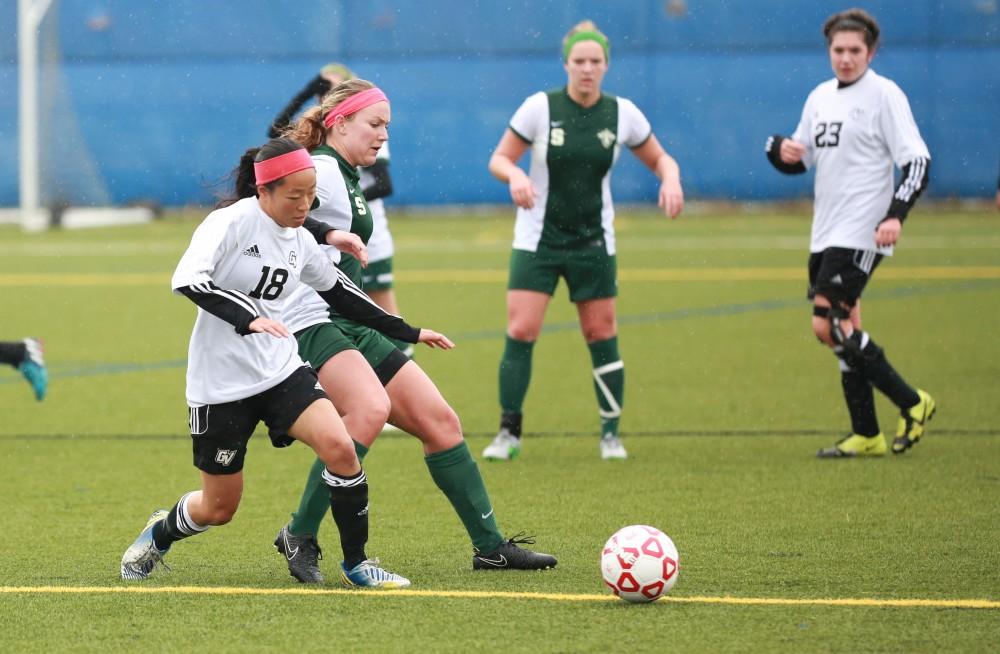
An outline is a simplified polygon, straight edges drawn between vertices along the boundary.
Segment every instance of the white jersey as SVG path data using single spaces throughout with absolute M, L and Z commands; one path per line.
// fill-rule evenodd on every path
M 808 168 L 816 167 L 814 217 L 812 226 L 810 250 L 818 253 L 830 247 L 868 250 L 891 256 L 892 246 L 880 248 L 875 245 L 875 231 L 880 221 L 885 218 L 893 197 L 894 164 L 900 168 L 917 158 L 930 159 L 929 152 L 918 131 L 906 97 L 895 83 L 870 69 L 859 80 L 841 89 L 835 78 L 819 85 L 809 95 L 793 138 L 806 146 L 803 164 Z
M 257 198 L 245 198 L 227 207 L 213 211 L 196 230 L 172 277 L 171 286 L 173 290 L 193 286 L 204 292 L 223 296 L 253 314 L 280 321 L 297 289 L 313 287 L 326 291 L 338 283 L 339 275 L 332 263 L 320 250 L 312 236 L 305 229 L 280 227 L 260 207 Z M 277 338 L 269 334 L 239 335 L 232 325 L 199 307 L 189 346 L 186 397 L 190 406 L 230 402 L 251 397 L 277 385 L 302 365 L 294 337 Z
M 603 247 L 609 255 L 615 254 L 614 213 L 610 188 L 611 168 L 618 159 L 622 145 L 632 148 L 639 146 L 651 136 L 651 125 L 634 103 L 625 98 L 604 94 L 596 106 L 584 108 L 572 101 L 564 88 L 534 94 L 526 99 L 511 118 L 509 128 L 530 145 L 530 163 L 528 175 L 538 196 L 532 209 L 518 208 L 513 245 L 515 249 L 536 251 L 540 246 L 558 248 Z
M 373 229 L 372 234 L 367 244 L 369 262 L 372 263 L 391 258 L 394 253 L 394 246 L 392 236 L 389 230 L 387 216 L 382 198 L 367 201 L 373 222 Z M 366 190 L 374 184 L 374 178 L 367 168 L 359 168 L 361 189 Z M 389 148 L 387 142 L 380 149 L 376 159 L 389 162 Z

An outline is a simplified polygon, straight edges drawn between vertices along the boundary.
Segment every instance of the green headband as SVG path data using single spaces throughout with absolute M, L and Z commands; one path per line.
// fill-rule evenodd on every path
M 601 34 L 595 31 L 581 31 L 572 35 L 567 39 L 563 48 L 564 61 L 568 61 L 570 51 L 575 44 L 582 41 L 593 41 L 597 43 L 602 47 L 605 57 L 607 63 L 610 63 L 609 52 L 610 45 L 607 38 Z

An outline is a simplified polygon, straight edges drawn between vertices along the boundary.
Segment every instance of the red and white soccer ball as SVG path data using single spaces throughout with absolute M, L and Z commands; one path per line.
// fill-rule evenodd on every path
M 614 594 L 626 601 L 636 603 L 653 601 L 669 591 L 676 583 L 679 573 L 679 556 L 673 541 L 665 534 L 654 527 L 643 525 L 632 525 L 623 528 L 610 537 L 602 550 L 601 567 L 604 581 Z

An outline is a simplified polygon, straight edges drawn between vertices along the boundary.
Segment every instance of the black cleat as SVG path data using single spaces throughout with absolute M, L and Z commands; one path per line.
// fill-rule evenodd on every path
M 274 545 L 278 552 L 284 555 L 287 563 L 290 575 L 302 583 L 317 584 L 324 584 L 324 578 L 318 566 L 318 560 L 322 558 L 322 552 L 315 537 L 310 535 L 298 536 L 292 535 L 288 529 L 288 525 L 284 525 L 275 539 Z
M 519 547 L 520 544 L 534 544 L 534 537 L 521 537 L 523 532 L 510 539 L 501 543 L 495 550 L 489 553 L 484 553 L 474 550 L 473 563 L 473 570 L 500 570 L 504 569 L 523 570 L 541 570 L 553 568 L 557 565 L 557 559 L 552 555 L 530 551 Z

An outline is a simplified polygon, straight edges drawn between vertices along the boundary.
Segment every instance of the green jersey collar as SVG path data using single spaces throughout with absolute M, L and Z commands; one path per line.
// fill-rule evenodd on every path
M 358 168 L 350 164 L 335 150 L 325 143 L 312 150 L 310 154 L 315 155 L 327 155 L 336 159 L 339 165 L 341 170 L 349 182 L 353 186 L 359 184 L 360 178 L 360 174 Z

